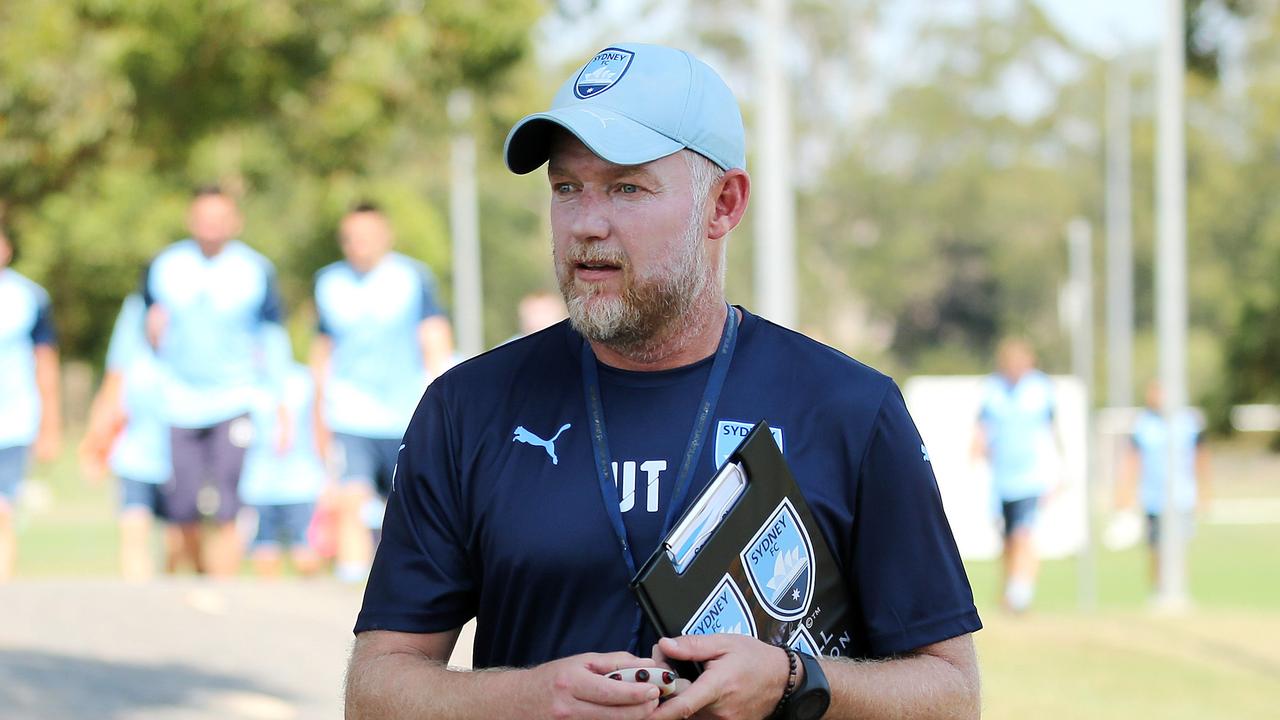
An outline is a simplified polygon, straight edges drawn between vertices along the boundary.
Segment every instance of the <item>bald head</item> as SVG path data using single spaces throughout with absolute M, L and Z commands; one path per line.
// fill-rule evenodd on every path
M 997 351 L 997 362 L 1000 373 L 1012 382 L 1015 382 L 1036 366 L 1036 357 L 1033 349 L 1029 342 L 1020 338 L 1011 338 L 1002 342 Z
M 202 191 L 196 195 L 191 204 L 188 215 L 188 227 L 189 231 L 207 257 L 211 257 L 219 253 L 227 243 L 238 235 L 242 228 L 242 220 L 235 201 L 225 193 L 218 191 Z
M 394 240 L 394 235 L 388 219 L 376 208 L 369 206 L 363 206 L 349 213 L 342 220 L 339 231 L 339 243 L 345 258 L 358 272 L 364 273 L 374 268 L 391 250 Z

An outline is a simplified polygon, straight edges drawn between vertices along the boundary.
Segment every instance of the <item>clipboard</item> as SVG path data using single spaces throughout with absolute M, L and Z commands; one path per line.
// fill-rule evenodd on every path
M 847 584 L 766 422 L 757 423 L 632 579 L 631 585 L 646 616 L 664 638 L 690 634 L 736 633 L 752 636 L 767 643 L 791 648 L 815 656 L 839 656 L 854 648 L 853 606 Z M 686 664 L 676 669 L 691 680 L 702 670 Z

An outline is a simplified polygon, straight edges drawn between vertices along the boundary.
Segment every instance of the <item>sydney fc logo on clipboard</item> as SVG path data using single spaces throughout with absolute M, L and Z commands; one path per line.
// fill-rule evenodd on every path
M 809 535 L 789 499 L 784 498 L 775 511 L 741 552 L 740 556 L 748 581 L 766 612 L 777 619 L 788 621 L 802 618 L 808 611 L 814 590 L 813 549 Z
M 787 646 L 794 650 L 807 654 L 813 657 L 821 657 L 821 652 L 817 649 L 817 645 L 809 631 L 802 625 L 800 625 L 788 643 Z
M 691 635 L 717 634 L 718 633 L 757 636 L 755 621 L 749 610 L 743 594 L 731 577 L 726 573 L 714 590 L 706 599 L 698 610 L 683 628 L 682 634 Z

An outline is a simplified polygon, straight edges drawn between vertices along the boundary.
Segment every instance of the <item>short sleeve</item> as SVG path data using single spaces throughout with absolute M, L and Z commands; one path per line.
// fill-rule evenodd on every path
M 406 432 L 394 472 L 380 541 L 354 631 L 383 630 L 416 633 L 441 632 L 458 628 L 474 616 L 476 603 L 472 568 L 468 560 L 464 505 L 458 467 L 453 457 L 453 440 L 449 418 L 445 411 L 439 382 L 429 388 Z
M 862 609 L 869 649 L 873 657 L 890 657 L 982 628 L 973 600 L 972 592 L 951 531 L 926 449 L 895 385 L 885 395 L 860 468 L 855 512 L 852 584 Z
M 318 273 L 313 282 L 312 293 L 316 315 L 316 332 L 319 334 L 332 337 L 333 333 L 331 325 L 327 318 L 325 306 L 321 299 L 321 294 L 320 287 L 322 280 L 322 275 Z
M 444 314 L 435 295 L 435 282 L 432 273 L 425 265 L 418 264 L 419 282 L 421 294 L 420 301 L 420 311 L 419 320 L 424 320 L 428 318 Z
M 279 292 L 276 274 L 273 270 L 267 270 L 266 287 L 262 304 L 259 310 L 259 319 L 264 322 L 282 324 L 284 315 L 283 304 Z
M 117 316 L 109 342 L 106 358 L 106 369 L 111 370 L 121 370 L 129 364 L 141 345 L 145 345 L 145 301 L 137 294 L 126 297 Z
M 151 288 L 151 275 L 154 264 L 154 259 L 143 268 L 140 276 L 140 280 L 138 290 L 143 300 L 145 308 L 149 308 L 155 304 L 156 300 Z
M 1046 417 L 1047 421 L 1053 421 L 1057 413 L 1057 399 L 1055 390 L 1052 379 L 1048 376 L 1044 374 L 1043 379 L 1045 393 Z
M 977 418 L 978 423 L 983 424 L 989 423 L 992 419 L 991 402 L 991 390 L 989 381 L 984 380 L 981 386 L 979 404 L 979 408 Z
M 33 345 L 56 346 L 57 342 L 56 332 L 53 321 L 52 305 L 49 296 L 41 289 L 38 293 L 36 319 L 31 332 L 31 338 Z

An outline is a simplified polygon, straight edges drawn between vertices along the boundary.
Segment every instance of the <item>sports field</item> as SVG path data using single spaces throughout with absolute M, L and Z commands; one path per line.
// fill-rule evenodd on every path
M 1242 521 L 1227 518 L 1199 525 L 1190 556 L 1194 609 L 1184 616 L 1162 617 L 1148 611 L 1145 550 L 1099 551 L 1097 610 L 1085 613 L 1078 604 L 1076 560 L 1046 562 L 1034 612 L 1016 618 L 1001 614 L 995 607 L 998 568 L 994 562 L 970 563 L 969 572 L 987 627 L 977 635 L 984 685 L 985 717 L 996 720 L 1038 718 L 1181 718 L 1280 718 L 1280 522 Z M 114 486 L 88 487 L 80 481 L 69 458 L 58 465 L 37 470 L 36 492 L 21 521 L 19 578 L 111 578 L 115 573 Z M 1226 450 L 1215 455 L 1216 497 L 1222 504 L 1270 503 L 1280 496 L 1280 462 L 1251 450 Z M 251 628 L 246 628 L 240 643 L 252 642 Z M 345 630 L 351 618 L 342 618 L 334 626 Z M 318 689 L 331 699 L 333 687 Z

